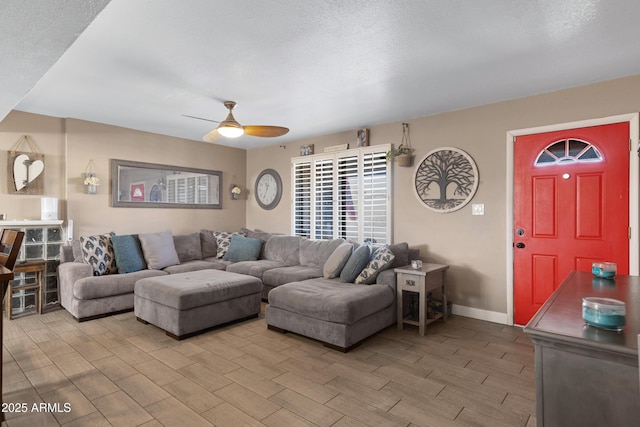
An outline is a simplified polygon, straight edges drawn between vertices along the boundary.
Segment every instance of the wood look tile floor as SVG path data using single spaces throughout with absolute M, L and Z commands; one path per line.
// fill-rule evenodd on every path
M 78 324 L 64 309 L 40 315 L 31 315 L 4 322 L 3 401 L 7 426 L 61 425 L 66 426 L 337 426 L 535 426 L 534 350 L 529 338 L 518 328 L 454 316 L 446 323 L 437 322 L 428 326 L 426 337 L 420 337 L 413 326 L 399 332 L 394 325 L 368 339 L 347 354 L 326 348 L 317 342 L 294 334 L 283 334 L 267 330 L 264 317 L 230 325 L 181 341 L 172 340 L 156 327 L 139 323 L 131 312 Z

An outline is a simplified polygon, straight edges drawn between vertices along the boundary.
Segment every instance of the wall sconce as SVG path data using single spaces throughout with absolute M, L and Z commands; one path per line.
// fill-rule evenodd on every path
M 93 167 L 94 163 L 93 160 L 90 160 L 85 171 L 85 177 L 83 183 L 86 187 L 87 194 L 97 194 L 97 188 L 100 183 L 99 179 L 93 171 Z
M 241 188 L 234 184 L 232 184 L 231 189 L 231 197 L 233 200 L 237 200 L 242 191 Z

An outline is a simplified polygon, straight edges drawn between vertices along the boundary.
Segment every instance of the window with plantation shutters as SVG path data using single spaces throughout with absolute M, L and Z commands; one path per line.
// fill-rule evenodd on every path
M 391 243 L 390 202 L 391 176 L 385 154 L 391 145 L 380 145 L 332 153 L 292 158 L 293 217 L 292 234 L 315 239 L 331 239 L 340 237 L 361 242 Z

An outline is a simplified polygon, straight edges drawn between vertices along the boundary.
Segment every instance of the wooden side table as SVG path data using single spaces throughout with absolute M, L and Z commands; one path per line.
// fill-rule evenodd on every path
M 43 281 L 46 268 L 46 260 L 31 260 L 29 261 L 16 263 L 13 270 L 14 274 L 21 273 L 36 273 L 36 283 L 27 285 L 13 286 L 13 281 L 9 282 L 5 296 L 5 309 L 7 317 L 10 321 L 12 318 L 12 306 L 11 308 L 12 295 L 14 291 L 36 290 L 35 298 L 37 313 L 42 315 L 43 297 Z
M 441 318 L 446 322 L 447 314 L 446 272 L 450 266 L 430 263 L 424 263 L 420 269 L 413 269 L 411 265 L 394 269 L 397 277 L 397 328 L 402 331 L 404 323 L 418 326 L 420 336 L 424 336 L 426 331 L 426 325 Z M 404 318 L 403 303 L 403 291 L 415 292 L 418 293 L 419 307 L 419 320 L 415 321 L 410 319 Z M 437 289 L 441 289 L 442 295 L 442 313 L 435 313 L 432 319 L 427 319 L 427 296 L 428 292 Z

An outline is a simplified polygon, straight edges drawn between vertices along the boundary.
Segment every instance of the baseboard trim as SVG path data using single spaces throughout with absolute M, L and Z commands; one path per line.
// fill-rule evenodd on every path
M 464 317 L 468 317 L 480 320 L 488 321 L 501 324 L 508 324 L 508 318 L 507 313 L 503 313 L 491 311 L 470 307 L 453 304 L 452 307 L 452 313 L 455 315 L 459 315 Z

